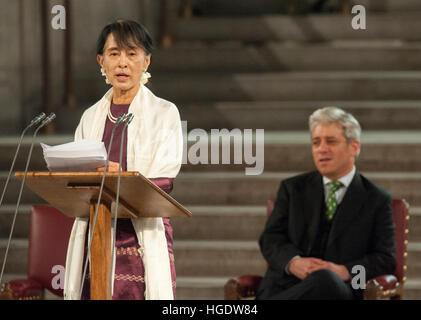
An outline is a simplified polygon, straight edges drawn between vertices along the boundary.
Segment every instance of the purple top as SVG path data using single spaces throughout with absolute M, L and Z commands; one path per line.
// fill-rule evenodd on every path
M 111 149 L 110 153 L 109 160 L 115 162 L 119 162 L 120 151 L 120 147 L 122 132 L 124 125 L 122 124 L 115 130 Z M 110 143 L 111 133 L 115 124 L 110 121 L 107 116 L 105 125 L 104 132 L 102 140 L 108 153 L 109 141 Z M 111 113 L 113 117 L 117 118 L 123 113 L 127 114 L 130 104 L 117 104 L 111 103 Z M 125 134 L 123 145 L 122 166 L 122 171 L 127 171 L 127 128 Z

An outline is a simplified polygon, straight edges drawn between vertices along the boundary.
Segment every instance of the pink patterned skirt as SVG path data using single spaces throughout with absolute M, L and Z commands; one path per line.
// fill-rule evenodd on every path
M 140 246 L 138 242 L 137 237 L 130 219 L 117 219 L 116 244 L 116 258 L 114 280 L 113 300 L 145 300 L 145 283 L 144 276 L 145 274 L 143 262 L 139 252 Z M 173 233 L 169 218 L 163 218 L 168 248 L 172 282 L 173 293 L 175 299 L 176 281 L 176 276 L 173 249 Z M 88 272 L 85 278 L 82 295 L 83 300 L 90 300 L 90 276 Z M 88 251 L 86 246 L 85 253 Z
M 139 252 L 140 247 L 130 219 L 118 219 L 118 223 L 116 236 L 116 265 L 114 283 L 113 300 L 143 300 L 145 296 L 144 266 L 141 258 Z M 172 228 L 168 218 L 163 218 L 168 247 L 170 263 L 173 292 L 175 297 L 176 279 L 173 250 L 172 247 Z

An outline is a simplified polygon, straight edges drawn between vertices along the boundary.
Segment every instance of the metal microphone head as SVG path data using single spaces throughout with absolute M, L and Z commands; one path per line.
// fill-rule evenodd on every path
M 50 115 L 45 119 L 43 121 L 41 125 L 42 126 L 44 126 L 49 123 L 56 118 L 56 115 L 54 113 L 50 113 Z
M 46 114 L 43 112 L 37 116 L 32 120 L 30 124 L 31 126 L 34 125 L 38 124 L 38 123 L 46 117 Z
M 134 117 L 134 116 L 131 112 L 130 115 L 129 113 L 125 119 L 125 121 L 126 125 L 129 125 L 133 119 Z
M 122 122 L 123 122 L 126 117 L 126 115 L 127 114 L 123 113 L 117 118 L 116 123 L 116 125 L 118 125 Z

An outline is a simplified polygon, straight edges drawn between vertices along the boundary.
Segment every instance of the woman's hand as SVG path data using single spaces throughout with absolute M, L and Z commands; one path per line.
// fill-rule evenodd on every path
M 119 163 L 117 162 L 109 161 L 108 168 L 107 167 L 107 172 L 118 172 L 119 168 Z M 102 172 L 104 171 L 104 167 L 99 167 L 101 168 L 97 168 L 97 171 Z

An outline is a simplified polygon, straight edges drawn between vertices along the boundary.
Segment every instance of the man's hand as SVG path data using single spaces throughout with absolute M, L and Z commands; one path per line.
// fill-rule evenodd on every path
M 327 269 L 332 271 L 338 275 L 342 280 L 346 281 L 350 280 L 351 277 L 349 272 L 345 266 L 343 265 L 339 265 L 332 262 L 324 261 L 322 260 L 322 264 L 312 265 L 309 270 L 309 273 L 322 269 Z
M 119 163 L 117 162 L 109 161 L 108 168 L 107 167 L 107 172 L 118 172 L 119 168 Z M 97 168 L 97 171 L 102 172 L 104 171 L 104 167 L 99 167 L 101 168 Z
M 296 257 L 291 260 L 289 267 L 289 272 L 296 276 L 298 278 L 302 280 L 306 278 L 310 273 L 321 268 L 325 265 L 326 262 L 320 259 L 316 258 L 309 257 L 307 258 Z
M 347 281 L 351 278 L 350 274 L 345 266 L 336 264 L 335 263 L 316 258 L 311 257 L 305 258 L 298 257 L 291 260 L 289 268 L 289 272 L 296 276 L 298 278 L 302 280 L 306 278 L 310 274 L 321 269 L 327 269 L 332 271 L 336 273 L 342 280 Z

